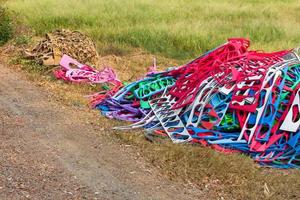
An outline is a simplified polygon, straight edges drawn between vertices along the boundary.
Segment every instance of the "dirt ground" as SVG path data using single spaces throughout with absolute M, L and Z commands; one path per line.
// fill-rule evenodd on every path
M 103 128 L 86 122 L 79 117 L 84 111 L 61 105 L 52 99 L 50 94 L 24 78 L 21 73 L 16 72 L 3 65 L 0 65 L 0 195 L 0 199 L 123 199 L 206 199 L 207 197 L 201 188 L 185 186 L 178 182 L 174 182 L 159 173 L 155 168 L 150 166 L 143 158 L 128 145 L 121 144 L 102 136 Z

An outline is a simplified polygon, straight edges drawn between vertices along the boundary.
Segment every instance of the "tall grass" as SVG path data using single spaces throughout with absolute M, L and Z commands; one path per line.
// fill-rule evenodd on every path
M 254 48 L 269 50 L 276 50 L 295 47 L 300 43 L 300 3 L 296 0 L 271 0 L 267 1 L 261 0 L 149 0 L 70 0 L 66 1 L 54 0 L 11 0 L 5 5 L 25 17 L 25 20 L 39 35 L 57 28 L 69 28 L 81 30 L 90 35 L 98 44 L 99 49 L 102 45 L 108 45 L 124 47 L 137 47 L 142 48 L 152 53 L 174 58 L 179 60 L 191 58 L 222 43 L 229 37 L 246 37 L 252 39 Z
M 5 8 L 4 9 L 0 3 L 0 46 L 7 42 L 7 41 L 13 37 L 13 27 L 11 17 L 10 17 L 8 12 Z

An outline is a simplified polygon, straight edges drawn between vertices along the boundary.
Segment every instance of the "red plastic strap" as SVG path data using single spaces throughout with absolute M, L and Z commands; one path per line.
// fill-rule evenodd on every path
M 93 95 L 90 96 L 90 103 L 93 108 L 99 104 L 104 100 L 107 98 L 112 96 L 118 92 L 123 86 L 124 85 L 120 82 L 116 82 L 113 84 L 115 84 L 113 88 L 112 89 L 108 91 L 104 91 L 103 93 L 97 93 Z
M 289 51 L 283 51 L 272 53 L 260 53 L 253 51 L 246 51 L 250 45 L 249 40 L 238 38 L 233 38 L 228 40 L 228 43 L 201 57 L 177 69 L 165 73 L 165 75 L 173 76 L 177 78 L 175 85 L 171 88 L 170 93 L 172 96 L 176 97 L 177 101 L 173 106 L 173 109 L 181 108 L 193 102 L 198 92 L 198 89 L 202 82 L 209 77 L 212 76 L 222 85 L 223 85 L 230 81 L 234 81 L 238 83 L 246 81 L 248 77 L 259 75 L 261 80 L 262 79 L 268 68 L 281 60 L 281 56 L 285 55 Z M 232 108 L 251 111 L 255 110 L 257 102 L 256 101 L 251 105 L 231 105 Z M 233 100 L 242 101 L 246 99 L 249 95 L 239 95 L 240 91 L 237 87 L 234 92 Z M 244 89 L 251 89 L 255 91 L 254 100 L 257 96 L 262 83 L 261 82 L 253 86 L 246 85 Z M 232 76 L 232 80 L 225 79 L 230 75 Z M 239 65 L 239 69 L 235 68 Z
M 279 129 L 282 123 L 286 117 L 287 113 L 288 113 L 292 103 L 297 93 L 297 92 L 300 88 L 300 83 L 294 90 L 289 100 L 288 104 L 287 104 L 283 113 L 276 123 L 273 126 L 271 130 L 271 134 L 269 139 L 268 142 L 261 143 L 261 142 L 255 140 L 251 141 L 251 149 L 255 151 L 263 151 L 268 148 L 273 144 L 274 144 L 284 135 L 285 135 L 287 140 L 289 139 L 290 135 L 291 134 L 287 134 L 287 132 Z

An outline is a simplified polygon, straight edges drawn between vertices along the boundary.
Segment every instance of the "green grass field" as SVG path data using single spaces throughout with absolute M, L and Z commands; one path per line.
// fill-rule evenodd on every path
M 5 4 L 17 17 L 20 21 L 30 27 L 37 36 L 59 28 L 66 28 L 79 30 L 89 35 L 96 43 L 99 54 L 104 55 L 117 54 L 129 59 L 132 50 L 141 49 L 152 55 L 165 59 L 164 63 L 171 62 L 184 62 L 224 42 L 231 37 L 246 37 L 251 39 L 253 49 L 272 51 L 297 47 L 300 41 L 300 4 L 298 0 L 214 0 L 114 0 L 8 0 Z M 216 200 L 222 196 L 226 199 L 294 199 L 300 198 L 300 170 L 279 170 L 260 168 L 248 157 L 238 154 L 224 155 L 208 148 L 182 145 L 164 144 L 153 144 L 145 141 L 140 135 L 135 133 L 116 134 L 121 140 L 136 145 L 146 158 L 165 173 L 177 180 L 191 181 L 204 187 L 208 180 L 217 181 L 217 186 L 210 186 L 210 190 L 215 193 Z M 100 123 L 108 124 L 117 122 L 101 118 Z M 66 93 L 71 93 L 77 89 L 72 85 L 67 85 L 70 90 Z M 141 66 L 131 65 L 133 69 Z M 270 192 L 266 192 L 266 185 Z
M 88 34 L 96 41 L 99 48 L 104 45 L 125 51 L 129 48 L 138 47 L 154 54 L 159 54 L 180 60 L 192 58 L 224 42 L 228 37 L 247 37 L 251 39 L 253 48 L 271 51 L 298 46 L 300 37 L 300 28 L 299 24 L 300 14 L 300 6 L 299 1 L 295 0 L 224 0 L 129 0 L 70 0 L 66 1 L 54 0 L 9 0 L 6 5 L 11 9 L 20 14 L 31 27 L 35 30 L 38 35 L 61 27 L 81 30 Z

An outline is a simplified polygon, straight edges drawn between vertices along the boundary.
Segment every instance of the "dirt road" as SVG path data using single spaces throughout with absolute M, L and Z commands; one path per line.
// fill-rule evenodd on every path
M 53 101 L 43 89 L 26 80 L 19 74 L 0 64 L 0 199 L 123 199 L 204 199 L 206 195 L 199 189 L 186 187 L 177 182 L 173 182 L 161 175 L 155 168 L 151 167 L 141 158 L 133 155 L 133 149 L 109 140 L 98 133 L 99 127 L 86 123 L 76 117 L 84 112 L 62 106 L 57 102 Z

